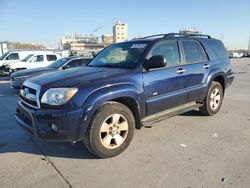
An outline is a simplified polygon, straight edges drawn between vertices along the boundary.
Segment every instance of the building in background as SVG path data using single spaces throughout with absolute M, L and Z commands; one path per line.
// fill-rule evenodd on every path
M 109 34 L 103 34 L 102 37 L 102 43 L 106 45 L 109 45 L 113 43 L 113 36 Z
M 92 35 L 85 35 L 77 34 L 71 35 L 73 34 L 68 34 L 62 37 L 61 38 L 61 43 L 63 48 L 65 44 L 66 45 L 73 43 L 79 43 L 90 44 L 94 44 L 98 43 L 98 36 L 94 35 L 90 34 Z
M 124 23 L 123 23 L 120 21 L 116 21 L 116 23 L 113 27 L 113 43 L 122 42 L 128 40 L 128 25 Z
M 61 49 L 66 50 L 73 51 L 77 54 L 80 55 L 84 55 L 88 56 L 90 54 L 97 53 L 104 48 L 104 45 L 99 43 L 98 40 L 99 37 L 95 35 L 91 34 L 89 35 L 73 34 L 75 35 L 69 34 L 66 35 L 62 37 L 61 38 Z
M 70 50 L 79 51 L 93 52 L 98 51 L 101 49 L 103 49 L 105 46 L 101 43 L 92 44 L 78 43 L 71 43 L 70 46 Z

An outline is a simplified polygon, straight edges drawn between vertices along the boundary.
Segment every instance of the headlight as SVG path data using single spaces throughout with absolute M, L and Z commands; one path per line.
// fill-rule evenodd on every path
M 52 105 L 61 105 L 65 103 L 69 100 L 75 95 L 78 90 L 78 88 L 50 88 L 52 89 L 48 89 L 43 95 L 41 101 L 41 103 Z
M 24 81 L 30 77 L 31 76 L 23 76 L 17 77 L 13 76 L 14 80 L 20 80 Z

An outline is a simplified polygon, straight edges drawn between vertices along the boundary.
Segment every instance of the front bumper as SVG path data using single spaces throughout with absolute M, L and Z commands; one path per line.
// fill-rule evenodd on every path
M 17 109 L 15 117 L 18 122 L 24 130 L 25 130 L 30 134 L 36 137 L 44 140 L 53 141 L 72 142 L 76 140 L 77 130 L 82 121 L 83 114 L 81 109 L 70 111 L 66 111 L 63 109 L 56 109 L 58 110 L 52 109 L 45 110 L 39 109 L 35 110 L 29 107 L 24 104 L 19 100 Z M 52 124 L 54 124 L 58 127 L 58 131 L 54 132 L 51 127 Z
M 2 76 L 9 75 L 9 68 L 6 67 L 6 65 L 2 65 L 1 67 L 0 65 L 0 75 Z

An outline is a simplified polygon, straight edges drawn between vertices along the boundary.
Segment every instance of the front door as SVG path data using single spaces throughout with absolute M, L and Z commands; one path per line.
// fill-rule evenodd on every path
M 166 67 L 157 69 L 152 69 L 143 73 L 144 87 L 144 94 L 146 102 L 147 112 L 147 116 L 182 104 L 186 103 L 187 99 L 187 94 L 185 88 L 185 77 L 186 73 L 183 67 L 179 50 L 179 46 L 177 40 L 168 40 L 166 41 L 162 41 L 156 44 L 151 50 L 147 58 L 148 59 L 154 55 L 163 55 L 165 58 L 167 63 Z

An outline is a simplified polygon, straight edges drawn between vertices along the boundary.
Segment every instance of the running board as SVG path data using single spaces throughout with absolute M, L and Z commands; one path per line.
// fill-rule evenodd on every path
M 197 108 L 201 107 L 204 104 L 195 102 L 191 102 L 189 103 L 172 108 L 155 114 L 144 117 L 141 121 L 143 126 L 147 127 L 151 127 L 150 125 L 157 122 L 170 117 L 175 116 L 175 115 L 184 113 L 194 109 Z

